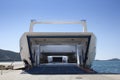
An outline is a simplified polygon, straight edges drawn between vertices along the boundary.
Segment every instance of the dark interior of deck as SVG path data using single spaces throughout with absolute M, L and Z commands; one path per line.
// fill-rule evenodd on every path
M 38 67 L 34 67 L 28 70 L 26 70 L 24 71 L 30 74 L 88 74 L 91 72 L 87 72 L 78 67 L 79 66 L 73 65 L 41 65 Z

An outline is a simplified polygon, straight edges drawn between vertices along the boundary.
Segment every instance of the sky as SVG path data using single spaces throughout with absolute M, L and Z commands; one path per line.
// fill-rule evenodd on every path
M 96 53 L 96 59 L 100 59 L 103 60 L 113 58 L 120 58 L 120 0 L 0 0 L 0 49 L 10 50 L 12 51 L 19 52 L 19 40 L 22 35 L 24 32 L 28 32 L 29 30 L 30 21 L 33 19 L 35 19 L 38 21 L 79 21 L 83 19 L 85 19 L 87 22 L 88 31 L 91 32 L 92 32 L 96 35 L 97 39 L 97 43 L 96 48 L 97 48 Z M 81 25 L 36 25 L 34 29 L 34 31 L 45 32 L 80 32 L 83 30 L 82 29 Z

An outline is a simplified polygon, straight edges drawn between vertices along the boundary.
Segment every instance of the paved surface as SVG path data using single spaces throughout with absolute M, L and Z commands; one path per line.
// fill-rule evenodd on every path
M 86 74 L 88 75 L 83 74 L 71 75 L 32 75 L 27 73 L 25 74 L 20 74 L 24 71 L 20 70 L 14 70 L 10 71 L 3 71 L 3 73 L 4 74 L 0 75 L 0 80 L 120 80 L 120 74 L 118 75 L 110 75 L 106 74 L 108 75 L 104 75 L 100 74 L 102 75 L 98 74 Z
M 26 70 L 26 72 L 28 72 L 30 74 L 50 74 L 48 75 L 53 74 L 87 74 L 89 73 L 81 69 L 76 65 L 70 65 L 66 64 L 65 66 L 65 64 L 63 65 L 57 64 L 59 65 L 40 65 L 39 67 L 35 67 L 29 70 Z
M 3 70 L 1 71 L 0 69 L 0 80 L 120 80 L 120 74 L 113 74 L 115 75 L 109 74 L 71 74 L 73 75 L 69 74 L 65 75 L 66 74 L 52 74 L 53 75 L 46 74 L 42 74 L 42 75 L 39 73 L 39 70 L 43 70 L 41 72 L 45 71 L 46 72 L 47 70 L 50 72 L 52 71 L 50 71 L 49 70 L 50 70 L 50 68 L 46 69 L 48 68 L 39 69 L 35 68 L 34 69 L 38 70 L 38 72 L 35 71 L 36 74 L 30 74 L 24 71 L 20 70 Z M 56 66 L 53 67 L 51 66 L 52 69 L 55 68 L 59 71 L 57 72 L 62 72 L 64 71 L 66 73 L 66 69 L 68 74 L 68 72 L 67 68 L 65 65 L 63 70 L 62 68 L 64 67 L 61 68 L 59 65 L 59 68 L 54 67 Z M 71 69 L 72 72 L 79 72 L 79 71 L 78 69 L 73 69 L 77 67 L 75 66 L 70 66 L 68 69 Z M 80 71 L 82 73 L 84 73 L 84 71 Z M 44 67 L 42 66 L 41 66 L 39 67 Z

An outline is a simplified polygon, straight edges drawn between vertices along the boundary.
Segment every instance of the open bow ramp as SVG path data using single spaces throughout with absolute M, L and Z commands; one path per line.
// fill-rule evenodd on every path
M 41 65 L 38 67 L 34 67 L 28 70 L 25 71 L 31 74 L 44 74 L 49 75 L 58 74 L 62 74 L 60 75 L 64 74 L 62 75 L 73 74 L 93 74 L 97 72 L 91 71 L 86 71 L 82 69 L 76 65 L 72 64 L 63 64 L 56 63 L 52 64 L 47 64 Z
M 25 68 L 29 69 L 31 70 L 27 70 L 27 72 L 40 73 L 46 73 L 48 70 L 49 72 L 47 73 L 56 73 L 54 74 L 61 73 L 69 73 L 70 71 L 71 75 L 73 73 L 86 73 L 86 72 L 80 69 L 80 67 L 90 69 L 93 61 L 95 57 L 96 51 L 96 39 L 95 35 L 91 32 L 87 32 L 87 28 L 85 20 L 83 20 L 79 22 L 42 22 L 32 21 L 30 27 L 30 31 L 23 34 L 20 40 L 20 53 L 21 57 L 25 64 Z M 83 26 L 83 32 L 33 32 L 33 26 L 36 24 L 82 24 Z M 48 64 L 52 63 L 60 63 L 63 65 L 45 65 L 43 64 Z M 75 65 L 71 65 L 72 64 L 70 63 L 77 64 Z M 67 65 L 65 65 L 66 63 Z M 71 64 L 69 65 L 67 64 Z

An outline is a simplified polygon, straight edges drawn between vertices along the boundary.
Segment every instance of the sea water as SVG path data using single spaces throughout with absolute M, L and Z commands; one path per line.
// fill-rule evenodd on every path
M 107 74 L 112 73 L 120 74 L 120 61 L 106 61 L 108 60 L 104 61 L 106 60 L 102 60 L 100 61 L 94 61 L 92 67 L 92 69 L 99 73 L 109 73 Z

